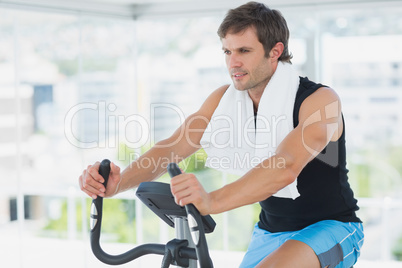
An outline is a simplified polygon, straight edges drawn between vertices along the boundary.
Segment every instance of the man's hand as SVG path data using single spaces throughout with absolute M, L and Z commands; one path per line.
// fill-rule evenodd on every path
M 121 181 L 120 168 L 111 162 L 109 167 L 111 168 L 107 185 L 106 190 L 103 184 L 104 180 L 102 176 L 99 173 L 100 162 L 96 162 L 94 165 L 90 165 L 84 170 L 82 174 L 79 178 L 80 189 L 93 199 L 95 199 L 99 196 L 104 197 L 108 197 L 112 196 L 117 193 L 120 182 Z
M 181 206 L 184 206 L 188 204 L 193 204 L 197 208 L 201 215 L 207 215 L 211 213 L 211 203 L 212 205 L 210 194 L 206 192 L 194 174 L 189 174 L 183 173 L 172 178 L 171 183 L 171 190 L 177 204 Z

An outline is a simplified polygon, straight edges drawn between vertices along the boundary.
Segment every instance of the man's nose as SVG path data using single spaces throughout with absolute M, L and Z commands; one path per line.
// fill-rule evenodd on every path
M 228 56 L 227 63 L 227 65 L 229 69 L 238 68 L 242 66 L 242 63 L 238 55 L 234 54 L 230 54 L 232 55 Z

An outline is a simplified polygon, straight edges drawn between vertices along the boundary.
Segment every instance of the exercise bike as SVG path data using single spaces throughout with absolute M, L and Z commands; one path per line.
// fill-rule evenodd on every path
M 103 251 L 100 245 L 100 239 L 102 216 L 103 198 L 99 196 L 92 200 L 90 220 L 91 229 L 90 234 L 90 241 L 92 250 L 95 256 L 102 262 L 111 265 L 120 265 L 134 260 L 146 254 L 152 254 L 163 255 L 161 268 L 166 268 L 171 265 L 175 265 L 179 267 L 202 268 L 213 268 L 213 264 L 209 254 L 205 233 L 212 233 L 216 225 L 211 216 L 201 216 L 195 206 L 191 204 L 182 207 L 176 204 L 172 195 L 169 184 L 158 182 L 143 182 L 139 186 L 136 192 L 137 197 L 149 208 L 171 227 L 175 228 L 177 237 L 166 244 L 146 244 L 138 246 L 120 255 L 111 255 Z M 106 159 L 100 163 L 99 173 L 104 179 L 104 186 L 106 186 L 110 171 L 110 161 Z M 171 178 L 182 173 L 176 163 L 170 163 L 167 168 Z

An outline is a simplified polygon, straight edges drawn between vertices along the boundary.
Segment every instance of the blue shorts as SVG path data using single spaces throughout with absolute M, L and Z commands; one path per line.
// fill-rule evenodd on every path
M 333 220 L 327 220 L 318 222 L 298 231 L 272 233 L 259 228 L 257 223 L 255 226 L 251 241 L 247 251 L 240 266 L 242 268 L 254 267 L 267 256 L 288 240 L 297 240 L 305 243 L 311 247 L 318 257 L 322 267 L 338 268 L 345 267 L 350 267 L 354 265 L 360 255 L 360 249 L 364 240 L 363 228 L 362 224 L 353 222 L 345 223 Z

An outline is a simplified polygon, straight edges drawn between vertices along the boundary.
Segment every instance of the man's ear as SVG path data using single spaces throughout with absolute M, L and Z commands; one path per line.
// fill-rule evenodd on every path
M 271 59 L 275 60 L 279 60 L 277 59 L 282 55 L 284 48 L 284 46 L 282 42 L 277 42 L 273 48 L 271 50 L 269 54 Z

